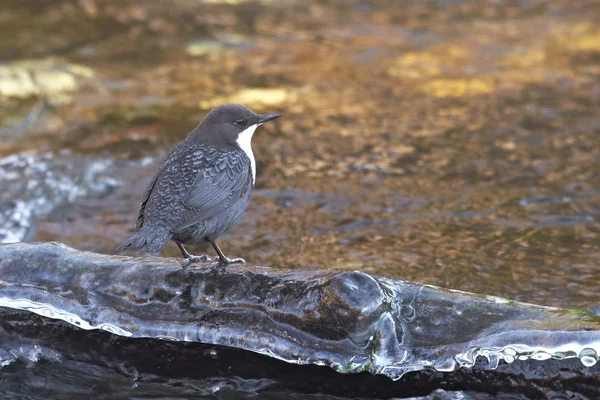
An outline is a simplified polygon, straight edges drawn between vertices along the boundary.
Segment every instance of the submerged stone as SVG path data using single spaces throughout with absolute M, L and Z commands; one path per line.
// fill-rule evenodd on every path
M 563 379 L 565 367 L 576 379 L 590 379 L 597 384 L 597 355 L 600 351 L 600 318 L 593 313 L 529 305 L 490 296 L 478 295 L 376 276 L 357 271 L 318 270 L 314 269 L 284 270 L 242 265 L 221 266 L 210 264 L 183 269 L 176 258 L 136 258 L 81 252 L 58 243 L 0 245 L 0 301 L 4 321 L 20 321 L 2 326 L 11 329 L 12 340 L 2 340 L 2 363 L 8 365 L 20 356 L 13 350 L 35 341 L 39 357 L 59 360 L 68 347 L 79 358 L 86 348 L 74 351 L 72 342 L 65 344 L 65 327 L 37 317 L 30 313 L 65 322 L 91 343 L 86 359 L 99 357 L 97 346 L 130 346 L 127 341 L 136 339 L 153 340 L 151 354 L 144 350 L 145 363 L 162 363 L 166 354 L 178 354 L 172 362 L 184 362 L 184 342 L 224 346 L 236 351 L 249 351 L 294 364 L 325 366 L 342 373 L 366 372 L 406 381 L 416 373 L 443 373 L 463 383 L 487 370 L 530 377 L 537 381 Z M 103 330 L 114 336 L 115 340 L 98 339 Z M 214 359 L 220 350 L 211 350 L 207 354 Z
M 280 88 L 247 88 L 229 96 L 219 97 L 208 100 L 204 100 L 199 103 L 199 106 L 204 109 L 212 108 L 224 103 L 234 103 L 258 105 L 276 106 L 287 103 L 292 103 L 296 101 L 298 97 L 298 92 L 295 90 Z
M 56 104 L 70 101 L 70 94 L 77 91 L 84 82 L 88 81 L 94 76 L 94 72 L 89 68 L 79 65 L 68 63 L 55 59 L 46 59 L 44 60 L 23 60 L 3 65 L 0 65 L 0 101 L 4 98 L 27 98 L 33 96 L 44 96 L 49 103 Z

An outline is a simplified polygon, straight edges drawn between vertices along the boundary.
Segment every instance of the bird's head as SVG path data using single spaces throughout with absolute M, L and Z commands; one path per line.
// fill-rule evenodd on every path
M 282 114 L 257 114 L 241 104 L 225 104 L 211 110 L 205 117 L 192 134 L 200 140 L 206 141 L 217 146 L 224 146 L 233 145 L 242 148 L 249 148 L 253 134 L 257 127 L 266 122 L 278 118 Z

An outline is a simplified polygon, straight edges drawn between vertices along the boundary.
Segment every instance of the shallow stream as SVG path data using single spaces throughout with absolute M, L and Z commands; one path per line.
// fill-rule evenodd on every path
M 130 235 L 144 189 L 165 154 L 190 131 L 213 106 L 229 102 L 241 102 L 258 112 L 283 113 L 283 117 L 256 132 L 253 143 L 258 169 L 256 190 L 243 220 L 219 240 L 225 252 L 254 264 L 290 268 L 311 267 L 355 270 L 543 305 L 600 312 L 600 5 L 593 0 L 434 1 L 223 1 L 43 0 L 32 2 L 0 0 L 0 196 L 0 241 L 60 241 L 78 249 L 110 254 Z M 170 244 L 162 255 L 178 256 L 177 246 Z

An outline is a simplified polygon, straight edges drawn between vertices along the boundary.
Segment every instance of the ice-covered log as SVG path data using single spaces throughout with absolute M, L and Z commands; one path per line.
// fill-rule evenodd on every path
M 83 330 L 104 330 L 121 337 L 120 341 L 142 338 L 176 345 L 181 342 L 196 342 L 258 353 L 294 364 L 328 366 L 341 373 L 367 372 L 398 379 L 408 372 L 424 370 L 463 374 L 475 365 L 478 371 L 509 367 L 513 372 L 535 366 L 540 379 L 553 375 L 557 360 L 573 359 L 580 374 L 590 377 L 600 351 L 600 317 L 590 312 L 574 311 L 524 304 L 490 296 L 473 294 L 377 276 L 358 271 L 320 270 L 313 269 L 281 270 L 249 265 L 200 265 L 184 270 L 177 259 L 152 257 L 136 258 L 81 252 L 57 243 L 33 244 L 0 245 L 0 306 L 8 313 L 17 313 L 22 324 L 23 316 L 31 313 L 66 322 Z M 28 327 L 28 340 L 35 340 L 35 327 L 40 319 L 34 316 Z M 0 346 L 0 362 L 11 362 L 1 352 L 15 354 Z

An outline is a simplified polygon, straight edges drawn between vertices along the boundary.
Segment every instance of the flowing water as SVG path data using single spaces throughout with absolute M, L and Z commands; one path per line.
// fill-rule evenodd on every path
M 11 215 L 12 240 L 60 241 L 79 249 L 111 254 L 130 235 L 144 188 L 167 151 L 191 130 L 213 105 L 240 101 L 258 112 L 279 112 L 285 116 L 257 130 L 253 143 L 258 168 L 257 183 L 249 209 L 239 224 L 220 239 L 223 250 L 250 263 L 289 268 L 316 267 L 356 270 L 544 305 L 600 311 L 600 5 L 593 0 L 431 1 L 223 1 L 43 0 L 32 2 L 0 0 L 0 189 L 0 216 Z M 35 153 L 67 178 L 45 177 L 43 168 L 19 175 Z M 177 246 L 170 244 L 162 255 L 178 256 Z

